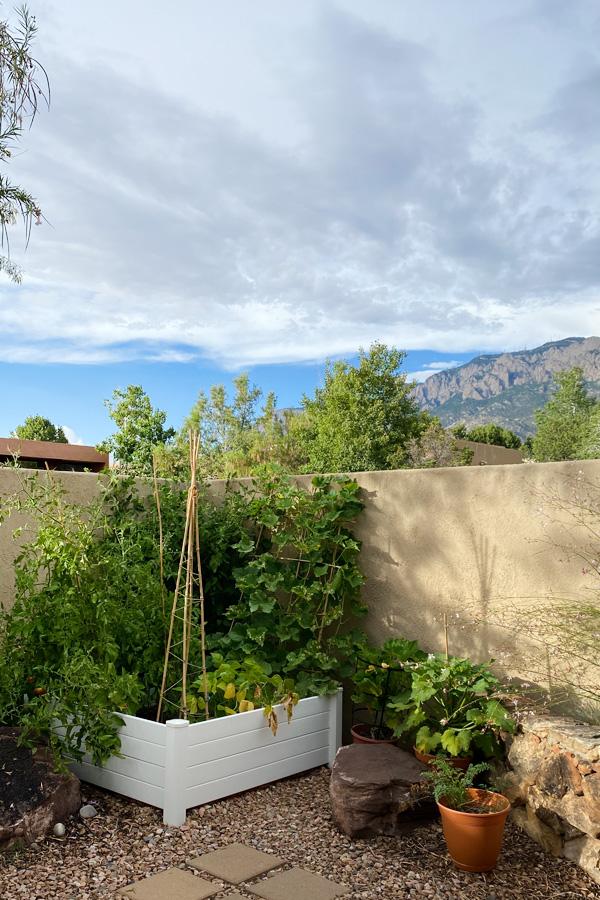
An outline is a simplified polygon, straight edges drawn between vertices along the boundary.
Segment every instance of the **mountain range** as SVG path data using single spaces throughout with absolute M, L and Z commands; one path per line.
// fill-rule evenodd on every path
M 464 422 L 469 428 L 492 422 L 513 431 L 523 438 L 535 433 L 534 410 L 544 406 L 556 388 L 553 377 L 556 372 L 577 366 L 581 367 L 590 395 L 600 397 L 600 337 L 574 337 L 547 343 L 533 349 L 516 352 L 478 356 L 462 366 L 433 374 L 423 383 L 416 386 L 413 393 L 421 407 L 438 416 L 445 428 Z

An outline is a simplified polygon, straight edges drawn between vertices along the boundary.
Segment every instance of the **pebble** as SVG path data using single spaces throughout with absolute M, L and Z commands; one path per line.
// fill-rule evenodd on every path
M 89 805 L 85 805 L 81 808 L 79 813 L 81 817 L 85 819 L 89 819 L 95 817 L 98 811 L 94 806 Z
M 34 853 L 27 853 L 0 868 L 0 900 L 102 900 L 119 896 L 122 888 L 169 868 L 186 868 L 184 860 L 236 842 L 283 857 L 287 865 L 305 868 L 350 889 L 346 900 L 493 900 L 548 900 L 552 896 L 566 900 L 600 900 L 600 887 L 569 862 L 547 856 L 512 824 L 508 823 L 499 867 L 485 876 L 458 872 L 448 858 L 441 829 L 435 825 L 422 827 L 400 838 L 384 837 L 364 841 L 352 840 L 339 832 L 331 822 L 329 800 L 329 771 L 321 768 L 306 775 L 280 782 L 271 788 L 247 792 L 243 798 L 232 797 L 205 807 L 205 816 L 190 812 L 187 829 L 162 826 L 162 811 L 97 790 L 85 797 L 95 801 L 102 814 L 76 827 L 69 827 L 68 840 L 43 842 Z M 288 822 L 298 829 L 292 835 L 284 828 Z M 274 811 L 274 817 L 264 817 L 265 807 Z
M 57 822 L 53 827 L 53 834 L 58 837 L 64 837 L 66 829 L 63 823 Z

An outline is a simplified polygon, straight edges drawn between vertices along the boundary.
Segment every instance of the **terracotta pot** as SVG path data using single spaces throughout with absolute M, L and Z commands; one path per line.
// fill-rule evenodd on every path
M 358 723 L 351 727 L 352 742 L 362 744 L 390 744 L 394 745 L 398 742 L 396 738 L 380 739 L 375 739 L 368 736 L 373 726 L 365 723 Z
M 450 757 L 447 760 L 452 767 L 466 771 L 473 759 L 473 757 Z M 433 754 L 429 754 L 421 752 L 415 747 L 413 747 L 415 757 L 422 763 L 430 767 L 432 763 L 437 757 Z
M 454 863 L 459 869 L 474 872 L 485 872 L 494 868 L 501 848 L 505 823 L 510 806 L 509 800 L 501 795 L 486 790 L 470 789 L 468 792 L 474 802 L 484 807 L 500 807 L 498 811 L 483 813 L 449 809 L 442 798 L 437 804 L 441 814 L 444 835 L 449 853 Z

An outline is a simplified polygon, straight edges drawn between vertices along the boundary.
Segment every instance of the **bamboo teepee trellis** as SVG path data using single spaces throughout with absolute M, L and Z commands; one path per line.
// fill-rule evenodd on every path
M 201 642 L 201 666 L 204 683 L 205 717 L 208 718 L 208 704 L 206 679 L 205 626 L 204 601 L 199 534 L 197 468 L 200 438 L 197 432 L 190 430 L 190 466 L 191 474 L 187 497 L 185 526 L 166 648 L 163 675 L 156 720 L 160 720 L 163 705 L 178 708 L 180 717 L 187 719 L 189 710 L 187 704 L 189 658 L 192 630 L 195 626 L 192 614 L 195 599 L 199 601 Z M 179 675 L 179 664 L 181 664 L 181 676 L 168 684 L 169 670 Z M 171 697 L 180 689 L 180 699 L 178 704 Z

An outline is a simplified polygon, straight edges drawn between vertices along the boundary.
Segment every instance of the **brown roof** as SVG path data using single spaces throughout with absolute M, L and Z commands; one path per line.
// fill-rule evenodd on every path
M 23 440 L 16 438 L 0 438 L 0 462 L 10 461 L 16 453 L 20 461 L 47 463 L 50 468 L 55 468 L 59 466 L 73 467 L 80 470 L 86 468 L 94 472 L 98 472 L 109 466 L 109 454 L 97 451 L 95 447 L 54 442 Z

